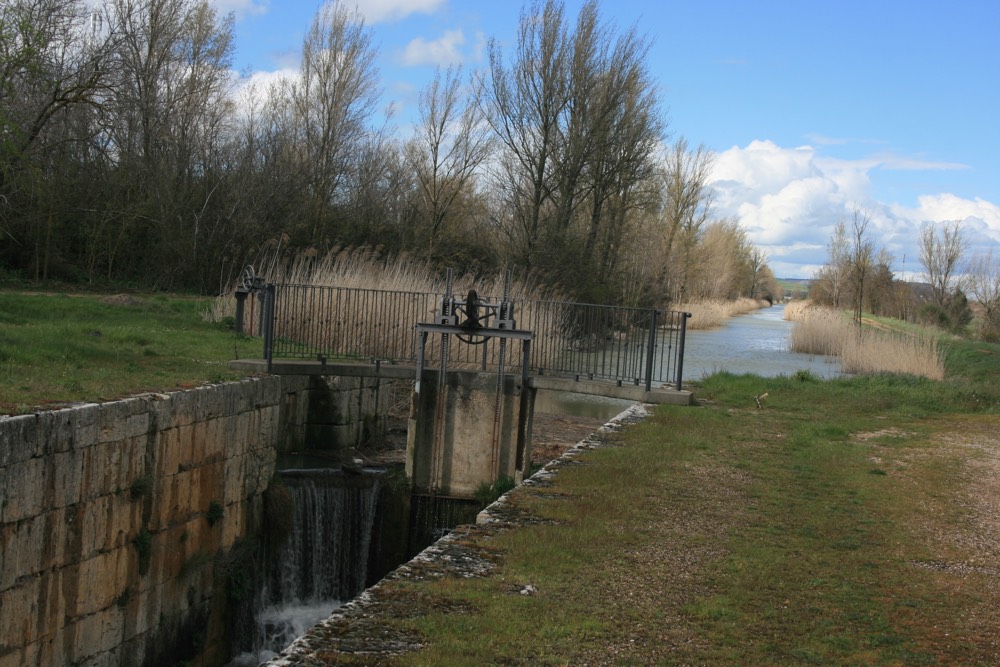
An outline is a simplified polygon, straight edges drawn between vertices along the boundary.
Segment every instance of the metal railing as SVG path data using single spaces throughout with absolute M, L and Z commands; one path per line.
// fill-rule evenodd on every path
M 683 312 L 552 301 L 527 301 L 514 303 L 517 329 L 534 332 L 528 371 L 539 374 L 630 383 L 650 389 L 654 383 L 682 389 L 684 343 L 688 314 Z M 276 358 L 376 361 L 393 364 L 413 364 L 416 360 L 415 324 L 433 322 L 441 307 L 442 294 L 281 284 L 268 286 L 261 292 L 262 326 L 265 359 L 270 363 Z M 500 356 L 497 339 L 480 339 L 472 333 L 447 346 L 429 346 L 426 363 L 435 363 L 441 347 L 448 349 L 447 367 L 496 369 L 502 355 L 506 372 L 518 372 L 522 367 L 521 352 L 513 346 Z

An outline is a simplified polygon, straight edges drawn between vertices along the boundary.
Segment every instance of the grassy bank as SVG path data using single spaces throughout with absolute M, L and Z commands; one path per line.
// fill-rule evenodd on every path
M 490 576 L 397 584 L 399 592 L 425 601 L 419 614 L 384 620 L 396 632 L 421 638 L 425 648 L 390 659 L 338 654 L 327 664 L 468 665 L 704 664 L 709 665 L 986 665 L 999 658 L 992 608 L 1000 599 L 994 576 L 1000 556 L 987 536 L 992 500 L 972 487 L 970 472 L 988 464 L 998 470 L 996 426 L 1000 424 L 1000 390 L 909 378 L 876 377 L 822 382 L 807 377 L 770 379 L 722 374 L 709 378 L 699 390 L 703 405 L 694 408 L 658 407 L 652 417 L 618 435 L 614 445 L 585 454 L 577 465 L 563 467 L 552 487 L 519 489 L 511 502 L 533 518 L 526 526 L 491 537 L 486 547 L 498 554 L 499 570 Z M 753 397 L 768 393 L 759 410 Z
M 261 355 L 260 340 L 236 337 L 224 324 L 209 323 L 202 317 L 212 303 L 207 299 L 159 296 L 43 295 L 0 292 L 0 414 L 22 413 L 40 406 L 57 406 L 65 402 L 110 400 L 146 391 L 161 391 L 238 378 L 227 366 L 230 359 Z

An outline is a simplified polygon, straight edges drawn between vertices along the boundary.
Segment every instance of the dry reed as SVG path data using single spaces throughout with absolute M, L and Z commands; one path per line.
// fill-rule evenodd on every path
M 845 341 L 855 335 L 855 330 L 845 314 L 835 310 L 817 307 L 802 307 L 790 317 L 786 306 L 785 318 L 795 321 L 791 331 L 791 349 L 797 352 L 822 355 L 840 355 Z
M 794 321 L 791 334 L 791 349 L 796 352 L 840 356 L 844 372 L 855 374 L 873 374 L 884 373 L 916 375 L 940 381 L 944 376 L 944 361 L 935 339 L 895 332 L 868 329 L 860 331 L 844 313 L 832 309 L 812 306 L 806 303 L 789 313 L 786 306 L 786 318 Z
M 794 322 L 801 320 L 813 305 L 810 301 L 798 299 L 800 300 L 792 300 L 785 305 L 783 319 Z
M 766 302 L 748 298 L 741 298 L 733 301 L 713 300 L 691 302 L 678 305 L 675 310 L 688 312 L 692 315 L 687 324 L 687 329 L 709 329 L 723 326 L 729 318 L 748 313 L 766 306 Z
M 387 258 L 373 248 L 336 249 L 322 257 L 305 253 L 284 262 L 266 261 L 265 280 L 295 291 L 295 309 L 277 309 L 275 327 L 280 336 L 305 350 L 365 350 L 365 355 L 385 359 L 409 358 L 413 352 L 413 326 L 419 322 L 433 322 L 440 308 L 440 300 L 426 295 L 443 295 L 447 287 L 446 274 L 408 256 Z M 475 289 L 481 299 L 497 304 L 504 295 L 505 271 L 499 271 L 485 276 L 453 275 L 452 289 L 457 301 L 464 301 L 469 290 Z M 562 301 L 562 295 L 531 279 L 513 279 L 508 294 L 516 306 L 515 314 L 520 322 L 529 320 L 533 301 Z M 229 293 L 218 297 L 206 317 L 216 322 L 235 315 L 235 284 Z M 521 363 L 519 345 L 507 345 L 505 365 L 515 367 Z M 427 364 L 433 364 L 439 356 L 440 346 L 428 344 L 425 350 Z M 369 299 L 350 298 L 346 290 L 364 290 L 373 296 Z M 488 343 L 488 362 L 497 357 L 496 340 Z M 289 286 L 308 286 L 300 290 Z
M 857 374 L 876 374 L 881 373 L 906 374 L 925 377 L 934 380 L 944 380 L 945 370 L 943 356 L 934 339 L 912 336 L 898 333 L 867 330 L 861 337 L 854 335 L 849 337 L 842 350 L 842 364 L 845 372 Z

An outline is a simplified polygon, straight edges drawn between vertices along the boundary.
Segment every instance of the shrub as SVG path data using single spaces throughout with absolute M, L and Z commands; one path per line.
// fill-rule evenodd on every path
M 138 500 L 148 495 L 152 492 L 154 482 L 151 475 L 146 474 L 135 479 L 132 483 L 129 490 L 131 500 Z
M 511 477 L 507 476 L 500 476 L 497 480 L 492 483 L 486 482 L 481 483 L 477 488 L 474 494 L 475 499 L 484 507 L 494 502 L 505 493 L 515 488 L 516 484 L 515 480 Z
M 224 514 L 224 507 L 217 501 L 214 500 L 210 502 L 206 515 L 206 517 L 210 526 L 214 526 L 217 522 L 223 518 Z

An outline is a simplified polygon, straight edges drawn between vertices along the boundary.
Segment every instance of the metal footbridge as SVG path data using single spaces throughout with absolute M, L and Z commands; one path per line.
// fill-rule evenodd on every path
M 509 274 L 503 295 L 453 295 L 450 270 L 445 294 L 312 285 L 267 283 L 249 269 L 237 294 L 237 331 L 262 337 L 262 359 L 233 362 L 232 367 L 278 373 L 363 375 L 404 379 L 418 377 L 423 366 L 500 372 L 521 375 L 536 388 L 565 390 L 652 402 L 691 402 L 683 384 L 683 358 L 688 312 L 545 300 L 512 301 L 508 292 Z M 428 335 L 440 335 L 440 345 L 426 345 Z M 508 345 L 512 339 L 522 344 Z

